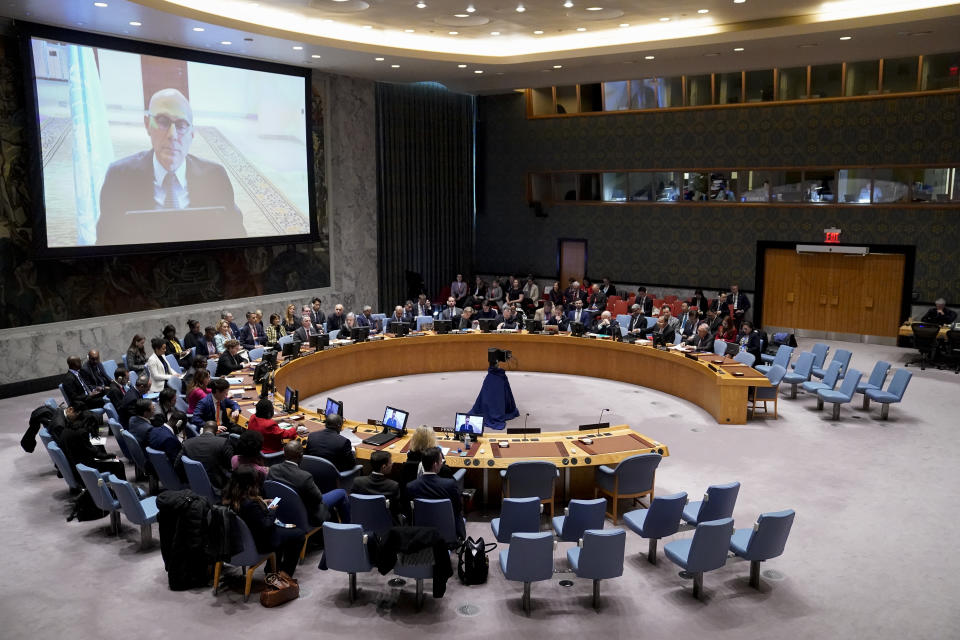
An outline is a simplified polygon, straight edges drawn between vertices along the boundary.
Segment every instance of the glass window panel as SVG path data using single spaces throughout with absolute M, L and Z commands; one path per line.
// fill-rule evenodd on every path
M 711 75 L 703 75 L 699 76 L 687 76 L 687 106 L 693 106 L 709 105 L 712 103 L 711 90 Z
M 741 202 L 800 202 L 802 198 L 802 171 L 768 171 L 764 170 L 756 171 L 743 171 L 743 180 L 738 182 Z
M 657 200 L 657 194 L 652 177 L 658 175 L 647 172 L 632 172 L 628 174 L 629 189 L 628 187 L 628 199 L 631 201 L 646 202 Z
M 630 108 L 635 110 L 656 108 L 660 105 L 658 101 L 658 93 L 661 87 L 662 78 L 644 78 L 646 79 L 632 80 L 630 84 Z
M 883 93 L 892 93 L 916 91 L 916 86 L 918 66 L 918 58 L 914 56 L 905 58 L 883 59 Z
M 844 96 L 876 95 L 878 93 L 879 71 L 879 60 L 848 63 L 846 67 L 846 83 Z
M 811 67 L 811 81 L 810 98 L 822 98 L 837 97 L 842 95 L 842 64 L 817 65 Z
M 597 201 L 601 200 L 601 175 L 598 173 L 579 174 L 578 193 L 578 200 L 583 201 Z
M 602 87 L 600 83 L 587 84 L 580 85 L 580 108 L 581 112 L 595 112 L 603 110 L 602 91 Z
M 779 69 L 779 100 L 792 100 L 805 99 L 807 96 L 807 67 L 793 67 L 795 68 Z M 748 74 L 748 89 L 752 86 Z
M 742 74 L 739 72 L 727 73 L 717 74 L 717 104 L 732 104 L 742 102 Z
M 628 178 L 628 174 L 624 172 L 616 173 L 602 173 L 602 199 L 606 202 L 624 202 L 627 200 L 629 191 Z
M 732 172 L 711 172 L 708 176 L 708 188 L 709 190 L 708 199 L 718 201 L 736 201 L 736 181 L 737 171 Z
M 682 184 L 683 190 L 682 195 L 682 199 L 686 201 L 704 201 L 708 199 L 710 187 L 710 176 L 708 173 L 696 172 L 682 172 Z
M 947 53 L 945 54 L 928 55 L 923 56 L 923 62 L 921 74 L 921 90 L 955 89 L 960 87 L 960 53 Z
M 683 91 L 682 76 L 667 78 L 657 78 L 658 84 L 658 103 L 660 107 L 679 107 L 683 106 Z
M 557 101 L 556 112 L 559 114 L 570 114 L 579 112 L 579 107 L 577 97 L 577 90 L 576 86 L 566 86 L 560 87 L 556 87 Z
M 555 173 L 553 176 L 553 187 L 554 201 L 573 201 L 577 199 L 577 174 L 573 173 Z
M 955 167 L 941 168 L 897 169 L 894 174 L 898 180 L 908 183 L 911 188 L 911 200 L 916 203 L 933 203 L 960 202 L 960 171 Z
M 834 170 L 808 170 L 804 172 L 803 193 L 803 200 L 806 202 L 829 203 L 835 202 L 836 196 L 836 175 Z
M 608 82 L 603 84 L 604 98 L 604 111 L 613 111 L 626 110 L 628 107 L 628 81 L 621 81 L 619 82 Z
M 794 203 L 803 201 L 803 184 L 801 171 L 776 172 L 772 181 L 771 196 L 771 201 L 780 202 Z
M 650 187 L 655 194 L 656 201 L 661 202 L 675 202 L 681 199 L 681 192 L 679 187 L 680 181 L 680 174 L 677 172 L 652 172 L 649 174 Z
M 746 72 L 746 91 L 745 93 L 747 102 L 765 102 L 774 100 L 774 73 L 772 69 L 766 70 L 750 71 Z M 805 92 L 805 68 L 804 70 L 804 94 Z
M 870 185 L 871 169 L 842 169 L 838 171 L 838 192 L 839 202 L 844 203 L 870 203 Z
M 538 202 L 549 201 L 552 199 L 551 174 L 530 174 L 530 190 L 529 197 L 531 202 Z
M 555 112 L 553 100 L 553 87 L 545 87 L 547 88 L 532 89 L 531 94 L 533 106 L 532 107 L 533 115 L 549 115 Z
M 906 172 L 895 169 L 873 169 L 873 184 L 872 203 L 896 203 L 901 202 L 905 203 L 910 201 L 909 192 L 910 175 Z

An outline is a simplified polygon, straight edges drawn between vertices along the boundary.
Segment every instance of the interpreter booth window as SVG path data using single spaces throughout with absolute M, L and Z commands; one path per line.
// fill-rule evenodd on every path
M 906 169 L 897 170 L 906 175 L 911 187 L 912 202 L 923 203 L 939 204 L 951 202 L 960 202 L 960 170 L 956 167 L 948 168 Z
M 594 83 L 590 84 L 584 84 L 580 85 L 580 112 L 598 112 L 603 110 L 603 102 L 602 85 L 599 83 Z
M 628 200 L 629 186 L 628 172 L 618 172 L 616 173 L 602 173 L 602 179 L 603 201 L 608 202 L 624 202 Z
M 917 90 L 918 56 L 902 58 L 883 59 L 883 94 L 915 91 Z
M 773 101 L 775 97 L 774 88 L 774 73 L 772 69 L 768 70 L 747 71 L 745 75 L 746 79 L 745 91 L 746 101 L 752 103 Z M 805 77 L 804 79 L 804 94 L 805 92 Z
M 840 62 L 836 64 L 818 65 L 810 67 L 810 98 L 823 98 L 838 97 L 842 95 L 843 86 L 842 82 L 843 74 L 843 66 Z
M 628 109 L 630 98 L 628 81 L 621 81 L 619 82 L 608 82 L 603 84 L 604 98 L 604 111 L 618 111 Z
M 587 174 L 579 174 L 578 179 L 578 200 L 583 201 L 601 201 L 601 174 L 597 173 L 589 173 Z
M 653 172 L 646 174 L 649 180 L 650 188 L 654 194 L 654 199 L 658 202 L 676 202 L 681 200 L 681 174 L 678 172 Z
M 846 70 L 846 83 L 844 95 L 849 96 L 878 95 L 878 90 L 879 74 L 879 60 L 871 60 L 851 63 L 847 63 Z
M 687 106 L 700 106 L 712 104 L 711 81 L 711 75 L 702 75 L 698 76 L 688 76 L 686 80 L 687 84 Z
M 532 104 L 532 111 L 533 115 L 549 115 L 555 113 L 555 109 L 553 95 L 553 87 L 546 87 L 544 88 L 532 89 L 530 93 Z
M 939 54 L 923 56 L 923 60 L 921 72 L 921 90 L 931 90 L 954 89 L 960 88 L 960 52 Z
M 630 109 L 639 110 L 650 109 L 667 106 L 682 106 L 682 95 L 680 104 L 662 104 L 660 96 L 662 89 L 661 84 L 662 78 L 647 78 L 645 79 L 632 80 L 630 83 Z
M 559 114 L 567 114 L 580 113 L 577 95 L 577 85 L 570 86 L 560 86 L 556 87 L 556 112 Z
M 628 182 L 628 200 L 634 202 L 651 202 L 657 200 L 655 185 L 652 181 L 652 176 L 657 174 L 642 172 L 631 172 L 627 174 Z
M 688 201 L 705 201 L 709 199 L 710 183 L 710 174 L 701 172 L 683 172 L 683 200 Z
M 678 77 L 658 78 L 654 78 L 643 80 L 651 86 L 656 83 L 658 105 L 662 108 L 683 106 L 683 79 L 679 75 Z
M 842 169 L 838 171 L 838 188 L 839 202 L 849 204 L 866 204 L 871 202 L 871 169 Z
M 709 191 L 708 198 L 713 201 L 722 202 L 726 201 L 733 202 L 737 201 L 737 188 L 738 176 L 740 172 L 733 171 L 731 172 L 711 172 L 709 175 L 709 181 L 708 185 Z
M 551 174 L 530 174 L 530 186 L 529 200 L 532 202 L 548 202 L 552 200 Z
M 742 73 L 739 72 L 717 74 L 717 104 L 733 104 L 742 102 Z
M 873 169 L 873 184 L 872 203 L 905 203 L 910 202 L 910 173 L 899 169 Z
M 779 94 L 778 98 L 782 101 L 791 100 L 798 100 L 807 98 L 807 67 L 794 67 L 779 70 Z M 749 73 L 748 75 L 748 87 L 750 86 Z
M 555 173 L 553 176 L 553 187 L 554 201 L 574 201 L 578 199 L 577 194 L 577 182 L 578 174 L 572 173 Z
M 813 203 L 832 203 L 836 201 L 836 174 L 835 170 L 808 170 L 804 172 L 803 195 L 803 201 Z

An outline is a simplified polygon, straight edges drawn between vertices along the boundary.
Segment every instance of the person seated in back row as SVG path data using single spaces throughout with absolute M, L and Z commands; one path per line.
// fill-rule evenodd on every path
M 295 490 L 303 502 L 311 525 L 317 527 L 330 518 L 330 511 L 335 509 L 342 523 L 350 522 L 349 504 L 346 492 L 338 488 L 322 494 L 312 474 L 300 468 L 304 453 L 300 440 L 292 440 L 284 445 L 284 461 L 269 468 L 267 479 L 283 483 Z
M 704 322 L 699 325 L 695 334 L 686 340 L 686 344 L 693 346 L 699 352 L 712 353 L 714 348 L 714 340 L 713 335 L 707 323 Z
M 504 305 L 503 316 L 497 326 L 497 330 L 513 330 L 518 331 L 522 329 L 522 325 L 512 305 Z
M 942 297 L 935 300 L 935 306 L 927 311 L 921 319 L 921 323 L 941 325 L 951 325 L 957 320 L 957 313 L 946 307 L 946 300 Z
M 418 499 L 449 499 L 452 507 L 457 538 L 462 539 L 466 537 L 464 520 L 462 516 L 462 501 L 459 488 L 455 480 L 441 477 L 438 473 L 443 465 L 443 457 L 439 447 L 431 447 L 422 453 L 421 462 L 423 469 L 423 474 L 406 485 L 406 493 L 411 501 Z
M 560 304 L 554 307 L 552 318 L 550 317 L 545 324 L 545 326 L 556 326 L 558 332 L 565 332 L 569 330 L 569 321 L 564 313 L 563 308 Z
M 399 513 L 402 509 L 399 498 L 399 483 L 389 478 L 392 468 L 392 457 L 389 451 L 381 450 L 372 452 L 370 459 L 371 471 L 369 475 L 355 478 L 350 493 L 371 496 L 380 495 L 385 496 L 390 503 L 390 508 L 393 513 Z
M 354 468 L 356 461 L 352 446 L 349 440 L 340 434 L 343 424 L 343 419 L 339 414 L 332 413 L 325 416 L 325 429 L 311 433 L 308 437 L 306 447 L 306 454 L 323 458 L 334 464 L 339 471 L 348 471 Z

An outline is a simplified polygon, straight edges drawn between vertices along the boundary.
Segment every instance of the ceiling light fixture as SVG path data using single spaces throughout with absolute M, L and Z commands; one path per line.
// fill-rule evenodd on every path
M 646 58 L 644 59 L 649 60 L 654 60 L 655 58 L 655 56 L 653 55 L 648 55 L 644 57 Z
M 459 13 L 461 14 L 454 14 L 454 17 L 459 18 L 465 18 L 469 17 L 469 15 L 464 13 Z
M 852 36 L 841 36 L 839 39 L 842 41 L 848 41 L 852 39 Z
M 447 33 L 450 35 L 459 35 L 459 32 L 455 31 L 451 31 Z
M 584 27 L 578 27 L 576 30 L 576 31 L 581 32 L 585 32 L 587 29 Z
M 400 68 L 400 65 L 398 64 L 392 64 L 391 67 L 394 68 Z
M 405 33 L 413 33 L 416 31 L 413 29 L 404 29 Z
M 458 64 L 457 66 L 462 69 L 465 68 L 467 68 L 468 65 L 464 64 Z
M 493 36 L 497 36 L 501 35 L 501 32 L 497 31 L 494 31 L 489 34 Z
M 316 59 L 320 59 L 322 56 L 319 54 L 313 54 L 312 53 L 311 58 Z
M 476 74 L 481 74 L 485 71 L 477 69 L 479 70 L 474 70 L 475 75 Z
M 300 51 L 298 50 L 303 50 L 303 46 L 295 45 L 291 47 L 294 50 Z
M 618 25 L 620 26 L 618 27 L 625 28 L 631 26 L 627 23 L 622 23 Z
M 705 14 L 709 13 L 709 9 L 700 9 L 696 12 L 699 14 Z
M 468 13 L 472 13 L 476 11 L 475 7 L 472 5 L 468 5 L 467 9 L 466 7 L 466 12 Z
M 128 23 L 131 26 L 137 27 L 142 26 L 142 23 L 138 21 L 132 21 Z
M 192 31 L 193 30 L 195 32 L 201 32 L 205 31 L 205 28 L 201 27 L 193 27 Z
M 733 49 L 736 52 L 740 52 L 744 51 L 744 48 L 742 47 L 737 47 Z
M 573 0 L 566 0 L 563 5 L 566 8 L 572 8 L 574 5 L 575 4 L 571 1 Z
M 384 61 L 384 58 L 382 57 L 375 57 L 374 60 L 379 62 L 380 61 Z
M 553 68 L 556 69 L 561 69 L 562 67 L 562 65 L 553 65 Z
M 745 3 L 747 1 L 745 0 L 734 0 L 734 3 L 739 4 Z
M 526 9 L 523 4 L 518 4 L 518 5 L 516 8 L 516 12 L 522 13 L 526 11 Z
M 220 42 L 221 45 L 228 46 L 232 44 L 232 42 L 230 41 L 225 40 Z
M 544 32 L 541 30 L 535 30 L 533 33 L 536 35 L 542 35 Z
M 662 17 L 658 20 L 662 22 L 667 22 L 671 20 L 671 18 L 667 17 Z
M 427 7 L 426 3 L 422 2 L 418 2 L 415 6 L 419 9 L 423 9 Z
M 586 10 L 589 11 L 602 11 L 603 9 L 603 7 L 598 7 L 594 6 L 596 7 L 587 7 Z
M 104 2 L 93 2 L 94 6 L 100 8 L 104 8 L 108 7 L 108 3 Z
M 363 25 L 362 28 L 365 29 L 372 29 L 372 25 Z

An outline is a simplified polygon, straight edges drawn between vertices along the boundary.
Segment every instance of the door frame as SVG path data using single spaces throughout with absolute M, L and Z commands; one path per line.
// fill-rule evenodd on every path
M 589 244 L 587 238 L 561 237 L 557 239 L 556 262 L 556 279 L 560 280 L 562 269 L 562 248 L 564 242 L 582 242 L 584 246 L 584 273 L 583 277 L 588 277 L 589 253 Z M 561 281 L 561 289 L 566 288 L 567 284 Z
M 803 241 L 774 241 L 758 240 L 756 248 L 755 284 L 753 314 L 754 321 L 757 326 L 763 327 L 762 308 L 765 277 L 765 252 L 769 249 L 791 249 L 795 250 L 797 245 L 813 245 L 835 247 L 851 246 L 860 247 L 867 247 L 871 253 L 904 254 L 904 275 L 901 296 L 901 319 L 910 317 L 911 309 L 915 267 L 916 245 L 894 245 L 859 243 L 841 243 L 837 244 L 815 243 Z

